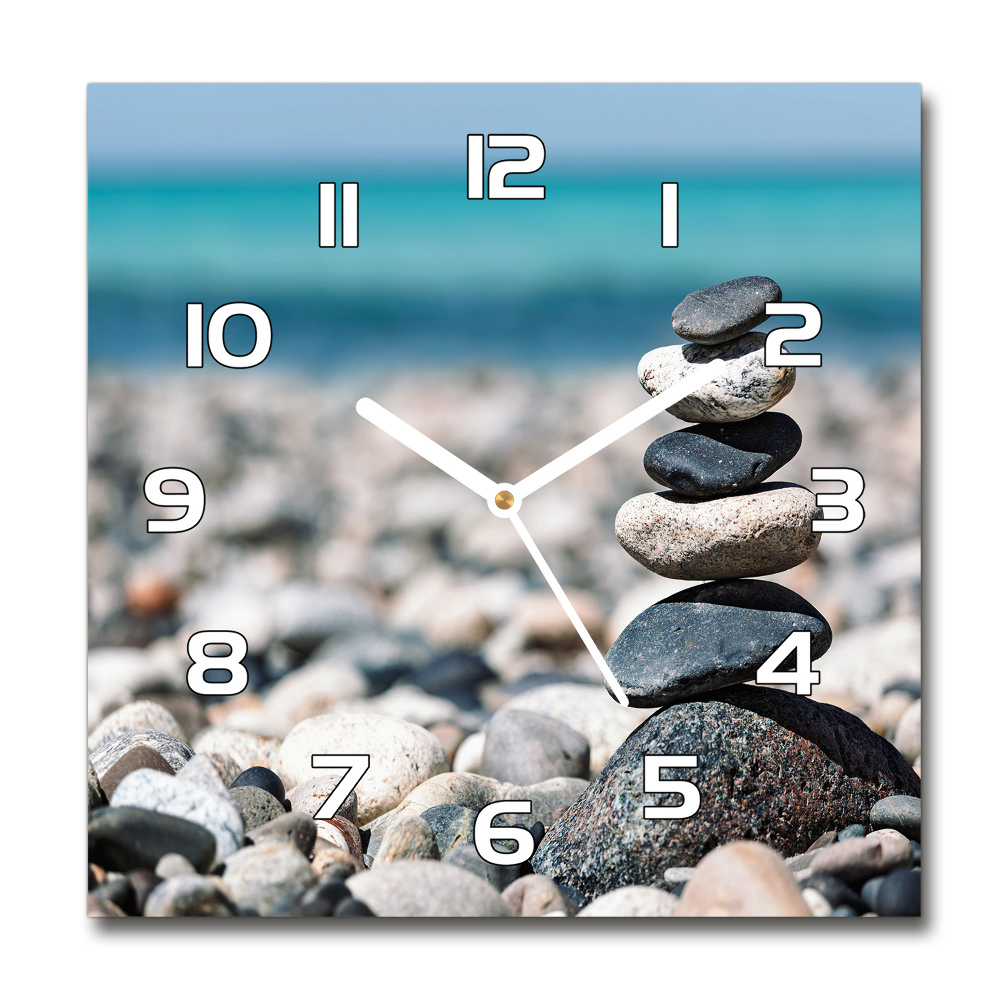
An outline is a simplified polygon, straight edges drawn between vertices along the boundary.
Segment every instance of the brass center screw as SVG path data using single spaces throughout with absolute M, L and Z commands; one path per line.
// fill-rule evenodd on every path
M 504 510 L 510 509 L 514 505 L 515 499 L 512 493 L 506 490 L 502 490 L 496 494 L 495 499 L 496 506 Z

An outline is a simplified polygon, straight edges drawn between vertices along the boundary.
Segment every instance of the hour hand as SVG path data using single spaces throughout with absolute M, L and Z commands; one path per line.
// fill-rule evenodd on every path
M 423 434 L 366 396 L 357 402 L 356 409 L 360 415 L 413 451 L 488 501 L 492 500 L 500 489 L 493 481 Z

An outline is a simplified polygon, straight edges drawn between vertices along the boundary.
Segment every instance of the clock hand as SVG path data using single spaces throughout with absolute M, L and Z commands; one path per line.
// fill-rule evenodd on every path
M 465 486 L 488 501 L 492 500 L 500 489 L 493 481 L 366 396 L 357 402 L 356 409 L 360 415 Z
M 524 498 L 662 412 L 688 395 L 721 375 L 726 367 L 723 359 L 714 359 L 701 371 L 688 376 L 669 388 L 660 393 L 520 481 L 511 489 L 520 500 Z
M 511 521 L 538 567 L 604 676 L 616 699 L 623 706 L 629 706 L 628 698 L 612 673 L 605 660 L 555 576 L 522 522 L 515 512 L 509 511 L 505 516 Z

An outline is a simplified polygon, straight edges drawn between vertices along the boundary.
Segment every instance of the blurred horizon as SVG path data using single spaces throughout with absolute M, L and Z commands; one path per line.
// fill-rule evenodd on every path
M 223 302 L 254 301 L 271 316 L 275 342 L 266 367 L 308 371 L 384 366 L 571 361 L 585 367 L 637 358 L 662 343 L 680 343 L 670 329 L 670 311 L 689 291 L 748 274 L 766 274 L 780 283 L 786 301 L 814 301 L 825 319 L 815 350 L 864 363 L 920 350 L 920 105 L 917 85 L 92 85 L 89 89 L 89 208 L 90 360 L 95 369 L 183 367 L 185 302 L 203 301 L 206 317 Z M 538 133 L 546 143 L 546 165 L 523 181 L 546 184 L 544 201 L 466 199 L 466 133 Z M 348 180 L 360 183 L 360 246 L 355 249 L 317 247 L 317 183 Z M 659 184 L 666 179 L 680 182 L 680 247 L 660 248 Z M 232 352 L 249 350 L 248 322 L 235 317 L 226 328 Z M 523 153 L 487 149 L 486 164 Z

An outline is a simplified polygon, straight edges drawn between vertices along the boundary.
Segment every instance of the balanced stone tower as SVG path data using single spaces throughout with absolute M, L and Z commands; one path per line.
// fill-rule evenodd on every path
M 606 658 L 633 706 L 661 708 L 630 735 L 583 795 L 548 832 L 533 860 L 535 869 L 591 898 L 625 885 L 673 886 L 667 869 L 695 866 L 710 849 L 736 839 L 762 842 L 788 857 L 804 852 L 824 834 L 867 822 L 873 803 L 890 795 L 919 795 L 919 778 L 895 748 L 846 711 L 784 690 L 746 684 L 792 632 L 808 632 L 813 662 L 829 649 L 833 634 L 822 614 L 800 595 L 775 583 L 754 578 L 787 570 L 807 560 L 821 541 L 811 523 L 823 517 L 811 491 L 794 483 L 766 480 L 791 460 L 801 445 L 801 430 L 790 416 L 769 411 L 794 388 L 795 367 L 765 367 L 763 333 L 752 331 L 766 316 L 766 303 L 781 301 L 781 289 L 771 278 L 740 278 L 689 294 L 672 313 L 673 330 L 689 343 L 655 349 L 640 359 L 639 379 L 654 396 L 717 357 L 726 361 L 725 375 L 670 407 L 668 412 L 694 424 L 656 439 L 645 452 L 645 470 L 664 490 L 631 498 L 619 510 L 615 526 L 619 543 L 637 561 L 660 576 L 702 582 L 647 608 L 624 629 Z M 643 807 L 679 805 L 677 794 L 645 792 L 644 756 L 696 756 L 696 768 L 663 768 L 661 778 L 693 782 L 701 798 L 697 813 L 685 819 L 646 819 Z

